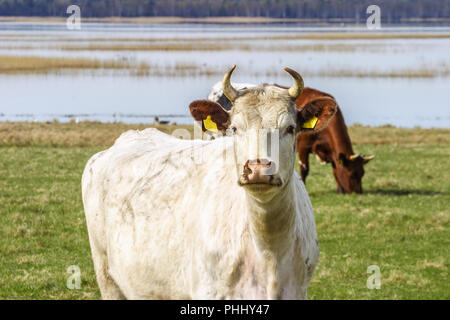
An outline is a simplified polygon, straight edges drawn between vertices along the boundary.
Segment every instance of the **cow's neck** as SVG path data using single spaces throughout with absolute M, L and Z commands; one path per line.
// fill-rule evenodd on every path
M 332 124 L 330 128 L 327 128 L 328 131 L 334 131 L 334 134 L 330 134 L 330 137 L 333 141 L 332 145 L 333 145 L 332 149 L 334 153 L 334 160 L 338 159 L 339 154 L 341 153 L 347 156 L 354 154 L 350 137 L 348 133 L 348 130 L 341 111 L 338 107 L 335 117 L 332 121 Z
M 280 291 L 284 284 L 280 276 L 285 274 L 286 269 L 293 265 L 291 260 L 294 247 L 294 242 L 296 238 L 294 234 L 296 223 L 294 191 L 292 178 L 290 181 L 281 188 L 280 192 L 269 201 L 265 201 L 257 196 L 247 193 L 248 218 L 250 232 L 253 242 L 251 245 L 255 251 L 257 268 L 263 275 L 269 298 L 278 298 Z
M 292 186 L 292 178 L 288 183 L 283 186 L 280 191 L 268 201 L 260 198 L 247 191 L 247 204 L 250 229 L 255 240 L 258 245 L 265 249 L 275 249 L 277 250 L 286 245 L 287 233 L 292 231 L 294 227 L 295 209 L 294 194 Z

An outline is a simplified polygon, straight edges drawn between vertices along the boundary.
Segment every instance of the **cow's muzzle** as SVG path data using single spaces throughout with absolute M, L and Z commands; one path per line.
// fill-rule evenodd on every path
M 241 176 L 240 183 L 242 185 L 259 185 L 280 186 L 282 185 L 282 181 L 277 171 L 276 164 L 272 161 L 265 159 L 257 159 L 255 160 L 247 160 L 243 168 L 243 172 Z

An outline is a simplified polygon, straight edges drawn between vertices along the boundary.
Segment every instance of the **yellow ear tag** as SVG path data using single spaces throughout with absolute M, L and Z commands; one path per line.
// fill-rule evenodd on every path
M 214 132 L 218 132 L 217 124 L 213 121 L 212 122 L 211 117 L 209 114 L 206 119 L 203 120 L 203 123 L 206 130 Z
M 314 117 L 312 118 L 303 124 L 302 128 L 309 129 L 314 129 L 318 120 L 318 118 L 316 117 Z

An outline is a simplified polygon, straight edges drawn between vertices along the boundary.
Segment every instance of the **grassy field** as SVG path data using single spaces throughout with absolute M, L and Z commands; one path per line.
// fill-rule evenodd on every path
M 78 71 L 84 69 L 96 70 L 99 69 L 129 69 L 135 67 L 125 62 L 111 60 L 107 60 L 99 61 L 101 60 L 74 58 L 75 59 L 59 58 L 31 57 L 0 56 L 0 74 L 42 74 L 67 70 Z
M 315 212 L 321 255 L 317 270 L 309 287 L 309 299 L 450 299 L 449 269 L 450 259 L 450 130 L 401 129 L 390 127 L 375 128 L 353 125 L 350 130 L 357 151 L 367 154 L 376 154 L 376 158 L 367 166 L 364 181 L 365 195 L 337 195 L 330 166 L 322 166 L 313 160 L 307 186 Z M 0 123 L 0 299 L 96 299 L 100 297 L 96 284 L 91 258 L 80 193 L 80 178 L 87 159 L 96 152 L 105 148 L 122 132 L 131 128 L 144 129 L 146 125 L 102 124 L 96 123 L 62 124 Z M 80 266 L 82 282 L 80 290 L 70 290 L 66 288 L 67 268 L 72 265 Z M 367 269 L 372 264 L 381 268 L 381 290 L 370 290 L 366 287 Z M 161 126 L 162 130 L 169 132 L 175 127 Z

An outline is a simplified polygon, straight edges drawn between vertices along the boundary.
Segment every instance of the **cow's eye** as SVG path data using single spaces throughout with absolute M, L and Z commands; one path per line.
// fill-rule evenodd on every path
M 233 134 L 236 134 L 237 132 L 237 128 L 233 126 L 232 128 L 231 126 L 231 130 Z
M 291 125 L 287 127 L 286 132 L 288 134 L 293 134 L 295 131 L 295 127 L 292 125 Z

